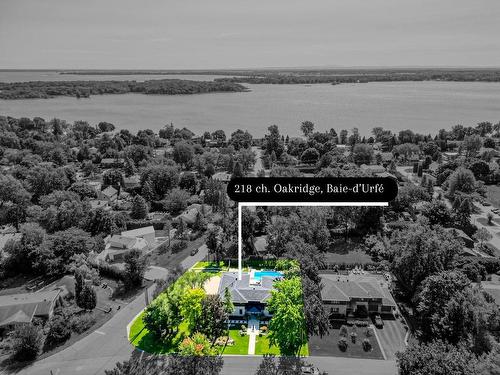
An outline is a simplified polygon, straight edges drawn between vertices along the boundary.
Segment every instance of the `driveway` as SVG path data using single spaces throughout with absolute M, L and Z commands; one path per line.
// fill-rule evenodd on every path
M 406 331 L 399 320 L 388 320 L 384 319 L 384 325 L 382 329 L 375 328 L 377 335 L 384 350 L 387 360 L 395 360 L 395 354 L 397 351 L 401 351 L 405 349 L 405 345 L 404 341 L 406 333 Z

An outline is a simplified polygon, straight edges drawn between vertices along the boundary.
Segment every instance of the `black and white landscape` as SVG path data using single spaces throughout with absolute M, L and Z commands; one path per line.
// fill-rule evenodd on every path
M 500 4 L 495 0 L 351 1 L 343 0 L 246 2 L 238 0 L 179 2 L 120 0 L 73 2 L 58 0 L 4 0 L 0 6 L 0 372 L 21 374 L 194 375 L 384 374 L 491 375 L 500 372 L 500 84 Z M 331 178 L 333 187 L 337 178 L 384 177 L 397 180 L 398 196 L 386 206 L 313 206 L 282 205 L 240 207 L 226 193 L 231 179 L 249 177 Z M 238 247 L 242 248 L 242 269 L 238 268 Z

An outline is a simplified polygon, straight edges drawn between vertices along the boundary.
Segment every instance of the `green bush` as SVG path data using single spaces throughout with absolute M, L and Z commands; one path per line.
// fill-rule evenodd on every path
M 339 333 L 340 336 L 347 337 L 348 333 L 348 327 L 344 325 L 343 324 L 340 328 Z
M 347 339 L 345 337 L 341 337 L 338 341 L 338 346 L 341 351 L 345 352 L 347 350 L 348 344 Z
M 65 342 L 71 336 L 71 332 L 68 321 L 65 316 L 59 315 L 54 315 L 49 321 L 47 325 L 48 327 L 48 332 L 45 341 L 46 345 L 53 346 Z
M 172 253 L 174 254 L 186 249 L 188 244 L 187 241 L 181 240 L 182 241 L 177 241 L 173 243 L 172 242 L 171 249 Z
M 86 331 L 90 328 L 95 324 L 96 320 L 92 314 L 83 314 L 79 315 L 75 315 L 71 318 L 70 323 L 71 330 L 79 334 L 80 334 Z
M 15 360 L 32 360 L 36 358 L 42 344 L 43 336 L 40 328 L 30 323 L 22 323 L 15 326 L 12 337 L 12 355 Z
M 367 339 L 364 339 L 362 343 L 363 350 L 366 352 L 370 351 L 372 350 L 372 346 L 371 342 Z

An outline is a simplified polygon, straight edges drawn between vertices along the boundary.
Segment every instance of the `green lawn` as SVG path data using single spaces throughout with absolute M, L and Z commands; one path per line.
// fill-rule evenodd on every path
M 196 269 L 225 269 L 229 268 L 227 262 L 223 261 L 216 262 L 214 261 L 199 261 L 191 268 Z
M 163 354 L 172 352 L 177 348 L 179 344 L 185 337 L 187 333 L 187 323 L 184 322 L 180 324 L 178 333 L 171 342 L 168 343 L 158 342 L 154 337 L 144 326 L 142 318 L 143 314 L 140 314 L 130 328 L 129 340 L 134 346 L 148 353 L 155 354 Z
M 238 329 L 230 329 L 229 335 L 234 341 L 234 346 L 226 346 L 225 350 L 224 350 L 223 354 L 233 354 L 244 355 L 248 354 L 249 339 L 248 335 L 241 336 Z
M 261 337 L 257 336 L 256 341 L 255 354 L 258 355 L 271 354 L 276 355 L 280 355 L 280 351 L 278 347 L 276 346 L 270 346 L 269 340 L 267 335 L 262 335 Z M 300 354 L 302 356 L 308 356 L 309 354 L 308 346 L 306 343 L 302 348 Z

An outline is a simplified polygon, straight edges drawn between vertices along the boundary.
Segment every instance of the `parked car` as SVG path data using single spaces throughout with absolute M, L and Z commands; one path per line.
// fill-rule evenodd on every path
M 198 248 L 196 248 L 192 250 L 190 254 L 192 256 L 196 255 L 198 252 Z
M 303 366 L 301 370 L 302 375 L 310 374 L 315 375 L 320 375 L 321 373 L 319 369 L 312 366 Z
M 379 328 L 383 328 L 384 324 L 382 318 L 378 314 L 373 316 L 373 319 L 375 327 Z

